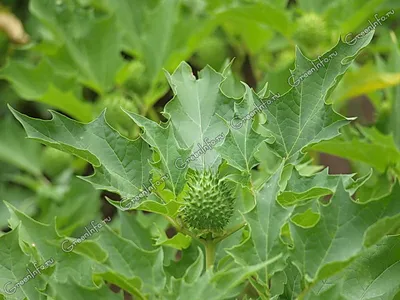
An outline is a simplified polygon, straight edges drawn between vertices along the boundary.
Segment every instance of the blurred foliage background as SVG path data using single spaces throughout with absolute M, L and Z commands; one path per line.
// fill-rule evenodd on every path
M 90 185 L 75 176 L 92 174 L 91 166 L 77 158 L 27 139 L 21 127 L 11 116 L 7 104 L 33 117 L 50 118 L 49 108 L 82 122 L 89 122 L 107 108 L 107 121 L 122 134 L 130 138 L 137 138 L 139 130 L 120 108 L 139 113 L 157 121 L 165 120 L 160 113 L 165 105 L 173 96 L 163 70 L 172 72 L 183 59 L 190 63 L 195 73 L 207 64 L 222 71 L 233 58 L 232 72 L 237 81 L 245 81 L 258 92 L 267 83 L 271 91 L 282 94 L 291 88 L 288 79 L 295 64 L 295 51 L 302 51 L 311 59 L 317 58 L 335 45 L 340 37 L 354 36 L 369 26 L 377 17 L 388 16 L 377 28 L 372 44 L 360 55 L 326 102 L 333 104 L 335 110 L 348 117 L 358 117 L 339 137 L 311 148 L 308 157 L 313 164 L 307 166 L 309 174 L 330 165 L 330 173 L 357 173 L 362 176 L 372 171 L 372 176 L 359 192 L 374 198 L 389 192 L 393 184 L 393 176 L 399 176 L 400 118 L 400 0 L 180 0 L 2 0 L 0 7 L 0 197 L 41 222 L 49 223 L 57 215 L 57 225 L 61 233 L 69 235 L 94 219 L 113 214 L 115 210 L 103 199 L 106 195 L 116 200 L 119 196 L 94 190 Z M 262 148 L 260 154 L 263 163 L 258 167 L 268 173 L 272 167 L 271 159 Z M 8 210 L 0 200 L 0 227 L 7 228 Z

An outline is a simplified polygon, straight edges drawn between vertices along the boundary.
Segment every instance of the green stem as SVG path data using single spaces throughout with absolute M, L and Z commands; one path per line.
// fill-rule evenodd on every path
M 221 237 L 215 238 L 214 241 L 216 243 L 220 242 L 228 237 L 242 228 L 246 225 L 246 222 L 245 222 L 238 224 L 234 227 L 229 230 L 226 234 Z
M 202 241 L 191 232 L 185 228 L 181 226 L 172 218 L 168 216 L 164 215 L 169 222 L 176 228 L 176 230 L 193 238 L 201 242 Z
M 200 242 L 205 246 L 206 258 L 206 269 L 212 269 L 215 262 L 217 244 L 221 241 L 242 228 L 247 224 L 243 223 L 237 225 L 229 230 L 224 236 L 214 239 L 210 237 L 206 239 L 200 238 L 195 235 L 191 232 L 182 226 L 175 220 L 172 217 L 164 215 L 169 222 L 175 227 L 177 231 L 187 235 Z
M 160 119 L 155 109 L 153 108 L 155 107 L 149 107 L 146 111 L 146 112 L 151 120 L 152 120 L 158 123 L 160 120 Z
M 400 149 L 400 115 L 399 117 L 400 111 L 400 86 L 396 86 L 395 88 L 394 86 L 394 94 L 392 106 L 392 113 L 390 117 L 390 121 L 391 129 L 393 133 L 393 138 L 397 147 Z M 398 48 L 398 42 L 396 37 L 394 33 L 392 31 L 390 34 L 392 41 L 391 47 L 393 48 L 393 52 L 395 53 L 395 68 L 396 68 L 400 67 L 400 51 Z
M 216 251 L 216 247 L 217 243 L 210 239 L 211 240 L 206 240 L 205 244 L 204 242 L 206 253 L 206 266 L 207 270 L 213 268 L 215 261 Z

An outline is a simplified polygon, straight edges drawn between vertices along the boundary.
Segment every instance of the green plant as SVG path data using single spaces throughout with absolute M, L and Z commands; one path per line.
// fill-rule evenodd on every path
M 182 62 L 174 73 L 166 75 L 175 97 L 164 108 L 165 123 L 157 123 L 137 113 L 125 110 L 125 114 L 142 129 L 140 136 L 133 141 L 123 136 L 106 121 L 104 113 L 90 123 L 81 123 L 54 111 L 52 120 L 42 120 L 29 117 L 10 107 L 13 114 L 23 126 L 29 138 L 86 160 L 94 167 L 94 174 L 81 178 L 99 189 L 119 194 L 124 199 L 137 199 L 129 209 L 134 214 L 121 210 L 120 201 L 107 200 L 120 210 L 109 226 L 100 226 L 95 238 L 78 240 L 70 252 L 63 251 L 61 245 L 72 231 L 61 231 L 50 218 L 46 224 L 37 222 L 7 202 L 11 231 L 0 236 L 0 286 L 8 285 L 7 289 L 24 277 L 26 267 L 52 259 L 54 263 L 39 276 L 25 282 L 10 296 L 2 291 L 6 299 L 39 299 L 38 289 L 52 299 L 122 299 L 122 292 L 113 293 L 105 284 L 113 284 L 140 299 L 370 299 L 379 295 L 380 299 L 398 299 L 400 291 L 398 263 L 400 259 L 400 211 L 398 173 L 400 154 L 391 137 L 380 134 L 373 130 L 359 129 L 365 138 L 363 147 L 390 147 L 391 157 L 384 160 L 379 153 L 369 159 L 384 173 L 389 184 L 386 192 L 379 194 L 369 193 L 367 183 L 375 174 L 330 175 L 327 171 L 311 165 L 311 155 L 316 147 L 328 148 L 333 139 L 346 138 L 357 133 L 348 125 L 351 120 L 338 114 L 325 102 L 359 52 L 368 45 L 374 33 L 370 33 L 351 46 L 341 41 L 322 57 L 330 57 L 330 63 L 315 70 L 314 63 L 297 51 L 293 79 L 301 82 L 277 98 L 271 98 L 266 87 L 257 93 L 245 84 L 242 97 L 230 97 L 239 90 L 232 80 L 229 65 L 222 74 L 207 66 L 195 78 L 189 65 Z M 363 153 L 348 150 L 347 154 L 363 160 Z M 165 232 L 171 225 L 177 232 L 168 237 Z

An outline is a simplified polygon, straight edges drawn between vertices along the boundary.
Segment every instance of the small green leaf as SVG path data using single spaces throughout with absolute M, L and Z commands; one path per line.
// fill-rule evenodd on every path
M 187 248 L 188 248 L 191 243 L 192 238 L 188 236 L 181 233 L 178 233 L 171 238 L 168 238 L 165 232 L 161 230 L 159 230 L 159 236 L 157 240 L 155 245 L 158 246 L 163 245 L 171 247 L 180 250 Z

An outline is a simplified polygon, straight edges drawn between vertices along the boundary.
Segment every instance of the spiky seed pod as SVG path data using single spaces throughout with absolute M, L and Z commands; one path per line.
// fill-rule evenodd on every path
M 188 184 L 188 192 L 185 198 L 186 203 L 181 209 L 181 216 L 183 221 L 189 228 L 212 232 L 218 232 L 225 228 L 233 214 L 235 198 L 234 197 L 232 191 L 228 186 L 226 182 L 219 180 L 218 174 L 216 174 L 209 170 L 205 170 L 203 171 L 195 171 L 193 175 L 189 177 Z

